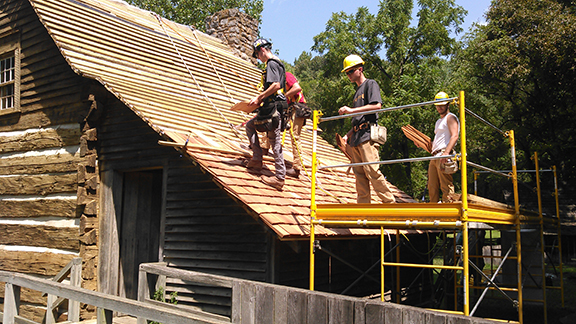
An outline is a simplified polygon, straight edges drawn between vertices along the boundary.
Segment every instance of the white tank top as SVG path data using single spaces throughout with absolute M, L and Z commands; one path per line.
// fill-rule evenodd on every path
M 447 115 L 442 118 L 437 120 L 435 126 L 435 135 L 432 146 L 432 152 L 446 148 L 449 142 L 451 137 L 449 128 L 447 122 L 447 117 L 451 115 L 455 117 L 458 124 L 458 134 L 460 130 L 459 120 L 455 114 L 449 112 Z M 437 153 L 436 155 L 441 154 Z

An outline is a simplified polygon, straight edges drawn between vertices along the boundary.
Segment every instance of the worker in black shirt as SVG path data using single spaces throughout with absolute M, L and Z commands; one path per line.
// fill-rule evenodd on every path
M 259 171 L 262 167 L 262 149 L 258 138 L 257 131 L 266 133 L 272 150 L 275 161 L 275 175 L 270 177 L 263 175 L 261 177 L 262 182 L 271 186 L 278 190 L 282 190 L 285 180 L 286 171 L 282 147 L 282 116 L 286 111 L 288 106 L 284 92 L 286 80 L 284 67 L 281 61 L 271 53 L 272 44 L 268 40 L 260 38 L 253 43 L 254 52 L 253 56 L 267 65 L 262 77 L 263 91 L 259 94 L 250 100 L 249 104 L 259 106 L 257 110 L 257 116 L 246 123 L 246 133 L 248 137 L 253 154 L 252 159 L 246 162 L 245 166 L 249 169 Z

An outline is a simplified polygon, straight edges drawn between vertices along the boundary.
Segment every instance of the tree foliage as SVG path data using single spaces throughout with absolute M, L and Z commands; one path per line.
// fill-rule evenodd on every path
M 237 8 L 261 22 L 262 20 L 263 0 L 213 0 L 209 1 L 189 0 L 127 0 L 127 2 L 143 9 L 157 13 L 161 16 L 178 23 L 194 26 L 197 30 L 205 31 L 205 19 L 211 15 L 223 9 Z
M 447 59 L 460 47 L 451 34 L 463 31 L 460 27 L 466 11 L 451 0 L 418 0 L 417 22 L 413 21 L 414 0 L 381 0 L 377 14 L 373 14 L 365 7 L 360 7 L 355 14 L 334 13 L 326 25 L 325 31 L 314 37 L 313 50 L 321 55 L 313 57 L 308 53 L 303 53 L 295 62 L 296 73 L 312 105 L 322 110 L 325 115 L 336 115 L 339 107 L 351 104 L 356 88 L 341 71 L 343 58 L 350 54 L 359 54 L 365 62 L 366 77 L 377 80 L 382 90 L 383 108 L 431 100 L 438 90 L 450 91 L 446 82 L 450 69 Z M 410 123 L 432 137 L 434 121 L 437 117 L 437 112 L 429 107 L 381 114 L 379 122 L 387 127 L 389 132 L 389 141 L 381 150 L 381 156 L 386 159 L 414 157 L 424 153 L 405 138 L 400 127 Z M 388 179 L 408 193 L 420 196 L 426 185 L 426 164 L 403 164 L 386 166 L 382 168 Z M 333 142 L 335 133 L 344 134 L 350 129 L 349 120 L 340 120 L 321 124 L 324 138 Z
M 529 159 L 537 150 L 541 165 L 557 165 L 565 183 L 573 183 L 576 179 L 576 156 L 573 152 L 576 147 L 574 128 L 576 121 L 576 41 L 576 7 L 572 1 L 536 0 L 500 0 L 493 3 L 487 15 L 487 24 L 476 28 L 467 40 L 467 47 L 458 58 L 461 76 L 466 79 L 468 87 L 473 88 L 476 98 L 484 98 L 485 102 L 479 106 L 495 125 L 505 130 L 514 129 L 518 155 L 518 169 L 534 169 L 534 163 Z M 498 151 L 485 150 L 474 153 L 476 159 L 498 161 Z M 496 165 L 505 168 L 504 164 Z

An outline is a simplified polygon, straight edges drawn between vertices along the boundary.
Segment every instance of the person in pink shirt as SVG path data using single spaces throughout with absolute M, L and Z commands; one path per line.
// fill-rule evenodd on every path
M 301 156 L 301 146 L 299 142 L 301 131 L 306 122 L 306 119 L 311 117 L 311 109 L 306 105 L 306 101 L 298 81 L 292 73 L 286 71 L 286 92 L 285 94 L 289 105 L 288 112 L 291 122 L 292 128 L 291 132 L 292 142 L 293 159 L 292 168 L 286 170 L 286 175 L 293 177 L 298 178 L 301 170 L 301 163 L 303 163 Z

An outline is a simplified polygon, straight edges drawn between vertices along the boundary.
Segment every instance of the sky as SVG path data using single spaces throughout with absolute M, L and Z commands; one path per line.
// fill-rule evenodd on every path
M 343 11 L 347 14 L 356 13 L 359 6 L 366 6 L 372 14 L 377 15 L 379 0 L 344 1 L 340 0 L 265 0 L 260 32 L 261 36 L 272 41 L 274 50 L 279 50 L 279 57 L 286 62 L 293 64 L 303 51 L 310 52 L 313 44 L 313 37 L 324 31 L 326 22 L 331 18 L 332 13 Z M 456 4 L 462 6 L 468 13 L 462 26 L 466 33 L 474 22 L 481 23 L 485 21 L 483 17 L 492 0 L 455 0 Z M 456 36 L 461 37 L 464 33 Z

